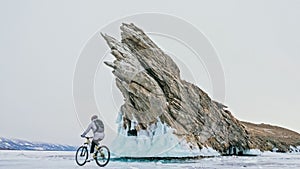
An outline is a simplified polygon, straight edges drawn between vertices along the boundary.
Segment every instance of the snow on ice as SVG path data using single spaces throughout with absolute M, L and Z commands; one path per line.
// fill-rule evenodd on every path
M 234 168 L 239 169 L 245 168 L 250 169 L 256 169 L 260 168 L 267 169 L 277 169 L 279 168 L 300 169 L 300 153 L 285 153 L 265 152 L 258 156 L 247 157 L 229 156 L 221 156 L 210 158 L 206 158 L 194 160 L 176 160 L 168 161 L 162 160 L 154 162 L 152 161 L 126 161 L 118 160 L 113 158 L 105 168 L 112 169 L 133 169 L 131 168 L 140 169 L 182 169 L 180 168 L 189 169 L 216 169 L 214 168 L 230 169 Z M 61 151 L 57 152 L 51 151 L 14 151 L 2 150 L 0 153 L 0 169 L 30 169 L 34 168 L 43 169 L 51 169 L 55 168 L 64 169 L 86 169 L 84 168 L 94 169 L 99 168 L 94 161 L 91 162 L 82 167 L 78 166 L 75 161 L 75 152 L 69 151 Z

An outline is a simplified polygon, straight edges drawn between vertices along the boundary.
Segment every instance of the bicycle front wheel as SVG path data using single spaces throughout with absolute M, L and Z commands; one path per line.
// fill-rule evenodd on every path
M 100 146 L 96 152 L 95 151 L 95 156 L 96 156 L 95 160 L 98 166 L 99 165 L 101 167 L 103 167 L 107 165 L 110 159 L 110 149 L 109 151 L 108 147 L 104 146 Z
M 81 146 L 77 149 L 75 158 L 76 162 L 79 166 L 83 166 L 86 162 L 88 158 L 88 151 L 87 147 L 83 146 Z

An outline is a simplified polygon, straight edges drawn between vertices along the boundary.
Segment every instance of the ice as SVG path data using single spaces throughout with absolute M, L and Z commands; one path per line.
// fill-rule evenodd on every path
M 300 153 L 300 146 L 294 147 L 296 146 L 290 146 L 290 152 L 293 153 Z
M 246 150 L 242 153 L 245 155 L 260 155 L 263 153 L 258 149 L 249 149 L 251 150 Z
M 161 160 L 153 162 L 154 161 L 142 161 L 136 160 L 131 162 L 119 160 L 113 158 L 105 168 L 112 169 L 182 169 L 180 168 L 189 169 L 216 169 L 214 168 L 230 169 L 234 168 L 239 169 L 245 168 L 250 169 L 257 169 L 261 168 L 266 169 L 277 169 L 279 168 L 300 169 L 300 154 L 288 153 L 284 153 L 264 152 L 259 156 L 251 157 L 221 156 L 210 158 L 206 158 L 195 160 Z M 50 151 L 10 151 L 2 150 L 0 153 L 0 169 L 30 169 L 34 168 L 43 169 L 51 169 L 55 168 L 64 169 L 86 169 L 84 168 L 94 169 L 99 168 L 94 161 L 86 164 L 82 167 L 78 166 L 74 160 L 75 152 L 66 152 L 62 151 L 58 152 Z
M 41 147 L 36 147 L 32 148 L 35 150 L 39 150 L 40 151 L 45 150 Z
M 147 129 L 142 129 L 137 132 L 137 136 L 127 136 L 127 130 L 123 128 L 121 113 L 119 113 L 119 116 L 116 121 L 120 124 L 118 129 L 119 133 L 117 137 L 111 145 L 111 150 L 114 155 L 121 157 L 184 157 L 207 156 L 218 156 L 219 154 L 218 152 L 209 147 L 205 147 L 200 150 L 196 146 L 188 144 L 185 139 L 180 139 L 173 134 L 174 130 L 163 123 L 158 119 L 156 123 L 150 124 Z M 134 129 L 137 124 L 134 120 L 130 120 L 130 129 Z
M 277 152 L 279 149 L 276 147 L 275 146 L 272 150 L 272 152 Z

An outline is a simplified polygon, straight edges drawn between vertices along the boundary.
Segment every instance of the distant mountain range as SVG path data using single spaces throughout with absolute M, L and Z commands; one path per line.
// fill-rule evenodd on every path
M 76 147 L 68 145 L 54 144 L 49 143 L 33 142 L 17 139 L 9 139 L 1 137 L 0 138 L 0 150 L 27 150 L 46 151 L 75 151 L 76 149 Z

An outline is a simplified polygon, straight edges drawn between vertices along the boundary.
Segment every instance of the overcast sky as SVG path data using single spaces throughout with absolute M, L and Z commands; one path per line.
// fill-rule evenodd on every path
M 99 29 L 113 21 L 129 15 L 146 12 L 154 12 L 168 14 L 181 18 L 192 24 L 207 37 L 216 49 L 224 71 L 226 87 L 226 94 L 225 103 L 238 119 L 259 123 L 268 123 L 285 127 L 300 132 L 300 125 L 298 121 L 300 109 L 300 78 L 298 74 L 300 70 L 300 31 L 300 1 L 287 0 L 277 1 L 273 0 L 265 1 L 261 0 L 243 1 L 184 1 L 179 2 L 154 0 L 142 2 L 137 0 L 125 1 L 38 1 L 22 0 L 18 1 L 0 0 L 0 101 L 0 137 L 17 138 L 30 140 L 72 144 L 78 144 L 82 141 L 79 137 L 83 129 L 77 119 L 74 107 L 72 93 L 72 86 L 73 74 L 79 54 L 86 43 Z M 174 51 L 167 45 L 168 40 L 153 36 L 154 40 L 165 50 L 176 55 L 175 59 L 179 65 L 188 67 L 194 65 L 180 64 L 188 56 L 178 55 L 179 51 Z M 111 69 L 103 68 L 102 74 L 97 76 L 98 80 L 103 79 L 102 75 L 110 79 L 96 82 L 113 87 Z M 194 81 L 212 97 L 211 84 L 203 78 L 203 83 L 199 80 Z M 105 117 L 110 124 L 115 117 L 117 112 L 111 112 L 110 117 Z M 116 104 L 120 103 L 117 90 L 113 88 Z M 97 97 L 99 102 L 104 101 L 101 97 L 101 90 L 107 90 L 103 88 L 98 91 Z M 88 113 L 85 119 L 81 121 L 85 127 L 90 118 Z M 107 133 L 107 144 L 114 135 Z M 143 28 L 147 33 L 147 28 L 142 25 L 137 25 Z M 192 76 L 200 76 L 195 71 Z M 102 111 L 110 111 L 109 107 Z M 189 72 L 182 72 L 187 74 L 187 79 Z M 117 105 L 113 104 L 115 110 Z

